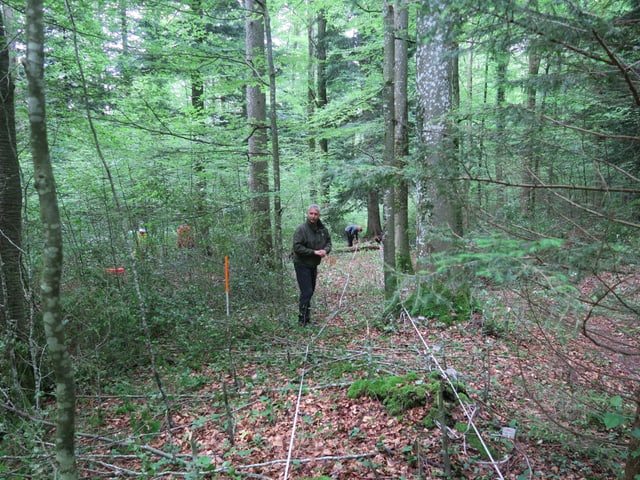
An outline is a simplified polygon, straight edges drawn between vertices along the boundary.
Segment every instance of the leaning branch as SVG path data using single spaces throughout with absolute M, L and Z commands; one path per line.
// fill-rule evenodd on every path
M 634 84 L 628 72 L 633 68 L 622 63 L 619 59 L 607 45 L 597 32 L 594 29 L 593 33 L 596 39 L 605 51 L 613 64 L 619 69 L 623 76 L 630 90 L 634 100 L 636 106 L 640 106 L 640 96 L 637 89 Z
M 468 181 L 484 183 L 490 183 L 503 186 L 518 188 L 557 190 L 563 190 L 586 191 L 606 193 L 617 193 L 640 194 L 640 189 L 634 188 L 612 187 L 603 187 L 580 185 L 556 184 L 549 184 L 539 183 L 531 184 L 512 182 L 490 178 L 475 177 L 469 176 L 452 178 L 451 180 L 458 181 Z

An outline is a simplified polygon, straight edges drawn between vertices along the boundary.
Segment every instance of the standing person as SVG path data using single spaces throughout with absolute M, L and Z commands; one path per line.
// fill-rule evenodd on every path
M 355 225 L 350 225 L 345 228 L 345 233 L 347 240 L 348 246 L 352 248 L 354 240 L 359 240 L 359 232 L 362 232 L 363 228 L 361 226 Z
M 318 205 L 312 203 L 307 210 L 307 220 L 296 228 L 293 239 L 293 259 L 297 282 L 300 290 L 299 305 L 299 323 L 306 326 L 310 320 L 310 303 L 316 286 L 317 268 L 323 258 L 329 254 L 332 246 L 329 231 L 320 220 L 320 210 Z

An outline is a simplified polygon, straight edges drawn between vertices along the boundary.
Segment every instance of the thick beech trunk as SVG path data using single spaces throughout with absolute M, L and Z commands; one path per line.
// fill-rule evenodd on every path
M 424 2 L 417 21 L 418 46 L 416 54 L 416 84 L 418 99 L 418 126 L 423 172 L 416 185 L 417 203 L 417 251 L 421 269 L 426 267 L 431 253 L 446 251 L 450 246 L 453 236 L 460 234 L 460 219 L 453 182 L 446 180 L 452 173 L 455 157 L 455 146 L 450 137 L 445 118 L 452 105 L 451 85 L 451 57 L 448 26 L 442 19 L 447 2 L 441 1 Z

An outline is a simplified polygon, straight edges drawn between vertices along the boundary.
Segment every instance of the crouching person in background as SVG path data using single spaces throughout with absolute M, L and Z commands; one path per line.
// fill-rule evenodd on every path
M 350 225 L 345 228 L 345 234 L 347 241 L 347 246 L 352 247 L 354 243 L 358 243 L 359 239 L 359 234 L 364 229 L 360 226 L 356 225 Z

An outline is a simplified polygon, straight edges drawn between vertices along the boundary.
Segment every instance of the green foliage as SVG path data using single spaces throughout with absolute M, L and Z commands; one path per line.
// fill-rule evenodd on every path
M 501 452 L 496 446 L 496 442 L 489 441 L 489 439 L 482 438 L 482 441 L 476 432 L 469 429 L 469 425 L 466 423 L 456 422 L 454 429 L 464 435 L 465 441 L 471 448 L 478 452 L 480 458 L 486 461 L 492 459 L 501 458 L 499 453 L 507 453 L 514 448 L 512 443 L 501 442 L 502 447 L 508 447 L 501 449 L 506 451 Z
M 0 456 L 3 460 L 0 464 L 0 475 L 4 478 L 29 479 L 34 477 L 47 478 L 51 475 L 51 466 L 45 459 L 50 455 L 47 447 L 41 439 L 46 438 L 50 441 L 54 441 L 43 424 L 16 417 L 10 417 L 3 412 L 0 415 Z
M 439 321 L 447 325 L 460 321 L 468 320 L 472 312 L 476 310 L 478 306 L 472 295 L 470 285 L 466 282 L 459 284 L 452 283 L 439 276 L 433 276 L 426 279 L 418 278 L 413 293 L 403 302 L 412 316 L 421 316 Z
M 599 398 L 595 397 L 589 400 L 595 401 L 596 406 L 589 409 L 588 417 L 599 427 L 603 427 L 610 431 L 616 431 L 620 434 L 627 432 L 633 420 L 633 414 L 631 405 L 625 404 L 621 396 L 614 396 Z
M 476 280 L 489 280 L 495 283 L 502 284 L 511 282 L 530 274 L 531 271 L 529 267 L 551 252 L 557 252 L 564 243 L 562 239 L 554 238 L 544 238 L 534 241 L 525 241 L 498 235 L 493 235 L 486 237 L 476 237 L 462 249 L 435 256 L 434 263 L 437 272 L 444 275 L 451 271 L 460 271 L 462 266 L 465 275 Z

